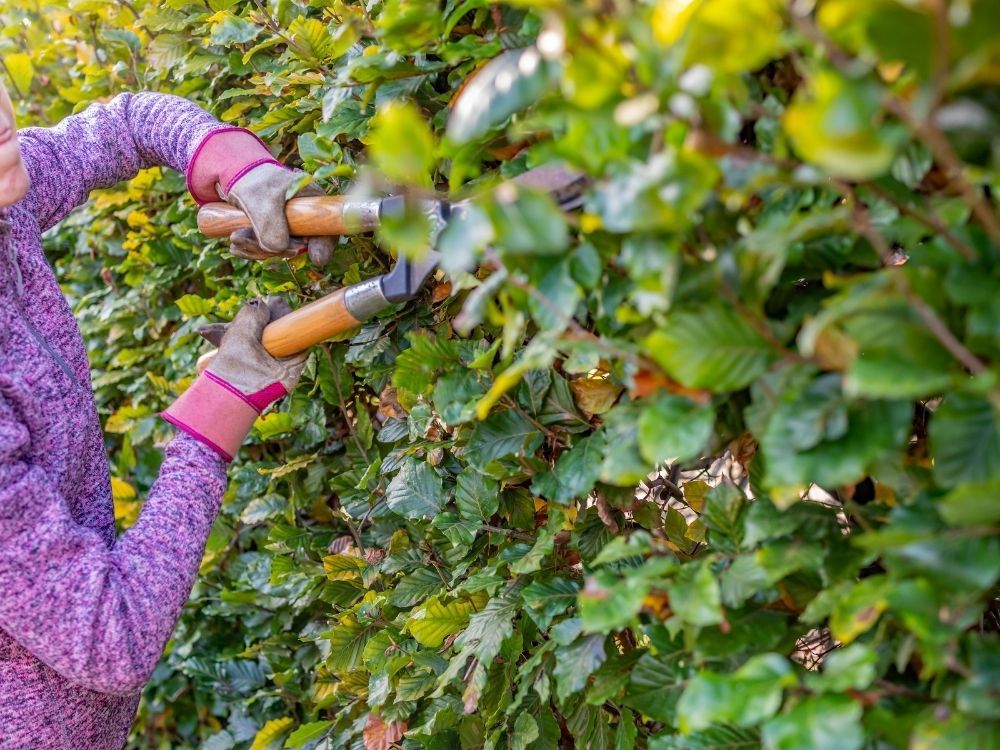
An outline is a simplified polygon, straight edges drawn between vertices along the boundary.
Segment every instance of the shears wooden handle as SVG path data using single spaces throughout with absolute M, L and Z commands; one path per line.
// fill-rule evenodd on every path
M 286 217 L 291 235 L 300 237 L 353 234 L 371 231 L 377 226 L 380 200 L 359 200 L 340 195 L 291 198 L 286 204 Z M 222 202 L 216 202 L 203 205 L 198 212 L 198 228 L 207 237 L 226 237 L 236 230 L 251 227 L 251 222 L 247 215 L 238 208 Z

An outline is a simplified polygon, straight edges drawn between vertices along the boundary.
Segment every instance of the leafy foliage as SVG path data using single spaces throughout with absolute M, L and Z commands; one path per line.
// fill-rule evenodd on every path
M 1000 14 L 995 2 L 663 0 L 642 4 L 305 0 L 74 2 L 0 9 L 0 54 L 24 124 L 49 124 L 120 89 L 172 91 L 202 103 L 224 121 L 253 127 L 284 161 L 309 169 L 330 192 L 439 189 L 484 196 L 441 236 L 442 270 L 421 298 L 313 351 L 299 391 L 260 422 L 239 459 L 191 601 L 144 697 L 131 748 L 648 748 L 988 748 L 1000 743 L 998 618 L 1000 447 L 1000 245 L 996 75 Z M 342 241 L 328 269 L 310 269 L 302 259 L 265 266 L 234 260 L 198 234 L 181 176 L 154 168 L 94 199 L 47 238 L 47 248 L 85 332 L 113 464 L 116 515 L 128 527 L 155 477 L 167 429 L 154 415 L 186 386 L 203 346 L 194 331 L 202 322 L 229 319 L 247 296 L 281 291 L 301 303 L 389 268 L 388 247 L 420 253 L 420 222 Z M 559 158 L 593 176 L 583 213 L 565 217 L 547 195 L 491 189 L 497 180 Z

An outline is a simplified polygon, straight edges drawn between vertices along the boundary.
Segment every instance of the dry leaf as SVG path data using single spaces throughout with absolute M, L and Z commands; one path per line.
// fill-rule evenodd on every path
M 407 418 L 407 412 L 400 404 L 397 398 L 397 389 L 391 386 L 386 386 L 382 391 L 379 397 L 378 413 L 383 423 L 390 418 L 394 418 L 402 421 Z
M 573 393 L 575 402 L 580 409 L 589 415 L 601 414 L 609 410 L 617 400 L 623 388 L 607 379 L 599 377 L 586 377 L 570 381 L 570 387 Z
M 363 737 L 365 750 L 388 750 L 395 743 L 401 739 L 407 728 L 407 723 L 403 721 L 398 721 L 386 724 L 377 712 L 371 712 L 363 733 Z

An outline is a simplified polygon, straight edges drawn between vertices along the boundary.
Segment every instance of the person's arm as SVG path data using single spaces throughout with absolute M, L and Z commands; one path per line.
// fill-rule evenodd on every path
M 169 443 L 161 470 L 136 524 L 110 550 L 97 532 L 74 523 L 55 482 L 32 457 L 35 453 L 25 395 L 0 380 L 0 628 L 65 678 L 90 690 L 122 694 L 137 692 L 151 675 L 191 589 L 225 486 L 225 464 L 210 448 L 184 434 Z
M 142 167 L 167 166 L 185 174 L 189 191 L 199 204 L 222 199 L 240 207 L 249 217 L 254 230 L 238 230 L 232 238 L 231 252 L 245 258 L 293 257 L 305 243 L 314 263 L 322 267 L 329 261 L 335 242 L 332 237 L 311 237 L 301 243 L 290 238 L 284 210 L 287 192 L 302 174 L 281 165 L 257 136 L 246 129 L 226 126 L 196 105 L 178 96 L 147 92 L 119 94 L 107 104 L 93 104 L 77 115 L 70 116 L 53 128 L 27 128 L 19 132 L 22 157 L 32 183 L 25 203 L 34 213 L 43 232 L 85 201 L 92 190 L 110 186 L 135 176 Z M 323 195 L 320 187 L 312 183 L 299 190 L 299 195 Z
M 135 176 L 141 169 L 153 166 L 167 166 L 186 174 L 189 188 L 198 202 L 219 199 L 214 190 L 215 183 L 227 184 L 263 163 L 277 164 L 265 145 L 249 131 L 225 126 L 198 106 L 178 96 L 145 92 L 120 94 L 106 104 L 93 104 L 51 128 L 25 128 L 19 132 L 22 156 L 32 182 L 26 201 L 35 214 L 43 231 L 52 226 L 85 201 L 92 190 L 109 187 Z

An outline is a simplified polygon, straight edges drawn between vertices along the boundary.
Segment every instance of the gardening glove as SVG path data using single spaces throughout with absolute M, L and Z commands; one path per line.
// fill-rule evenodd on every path
M 238 230 L 231 235 L 231 252 L 239 257 L 257 260 L 293 257 L 306 248 L 315 266 L 322 267 L 329 261 L 336 241 L 336 237 L 316 237 L 303 240 L 290 238 L 284 210 L 288 190 L 303 178 L 303 172 L 288 169 L 275 160 L 263 142 L 250 131 L 231 127 L 213 130 L 198 144 L 189 162 L 186 179 L 190 193 L 200 205 L 221 199 L 241 209 L 249 217 L 252 228 Z M 302 196 L 324 195 L 319 185 L 308 184 L 295 194 Z
M 214 450 L 227 461 L 231 461 L 257 418 L 267 406 L 294 390 L 303 369 L 307 353 L 277 360 L 266 352 L 261 342 L 262 333 L 268 323 L 291 311 L 284 300 L 268 298 L 247 303 L 226 327 L 215 357 L 184 393 L 162 413 L 164 419 Z
M 286 191 L 303 177 L 304 172 L 291 170 L 272 163 L 266 163 L 253 168 L 237 180 L 228 190 L 219 189 L 220 197 L 249 216 L 252 228 L 237 230 L 230 236 L 230 252 L 239 257 L 255 260 L 264 260 L 276 257 L 285 258 L 296 257 L 305 245 L 313 265 L 319 267 L 325 266 L 331 258 L 336 239 L 328 236 L 300 239 L 290 237 L 285 214 Z M 296 196 L 320 196 L 326 193 L 317 185 L 311 182 L 297 192 Z

